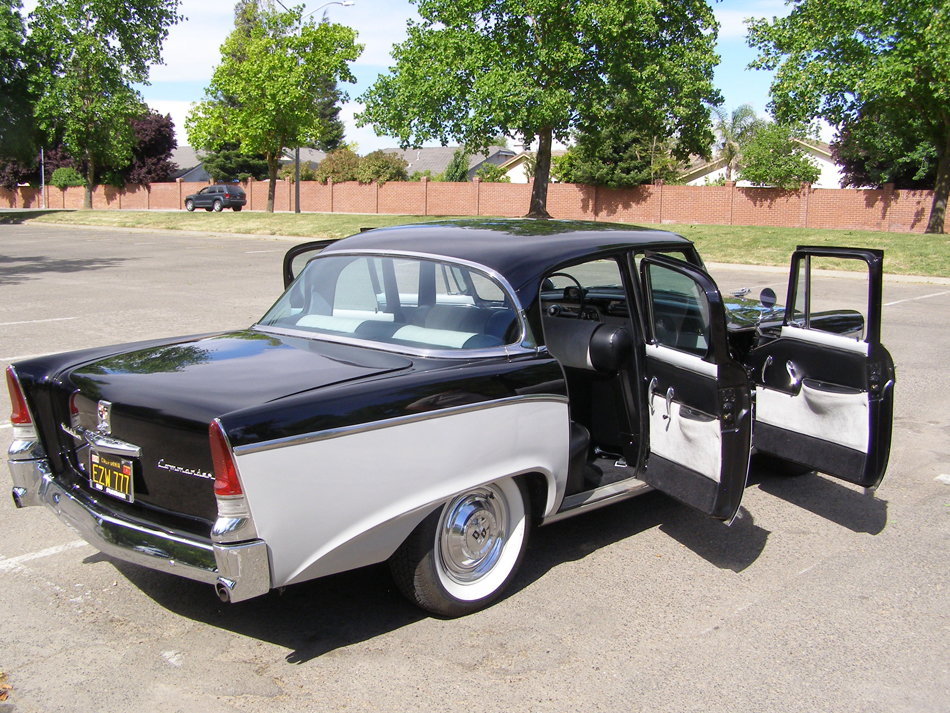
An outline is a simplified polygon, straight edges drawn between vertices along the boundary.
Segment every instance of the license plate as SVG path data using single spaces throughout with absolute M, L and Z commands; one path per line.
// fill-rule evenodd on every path
M 90 457 L 90 484 L 92 488 L 129 502 L 133 501 L 132 481 L 133 469 L 133 461 L 106 454 L 91 452 Z

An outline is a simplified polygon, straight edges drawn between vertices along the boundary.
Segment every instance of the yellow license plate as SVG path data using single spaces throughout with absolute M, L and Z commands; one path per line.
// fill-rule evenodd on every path
M 128 460 L 106 454 L 91 452 L 90 457 L 90 484 L 92 488 L 129 502 L 133 501 L 132 479 L 133 471 L 133 462 Z

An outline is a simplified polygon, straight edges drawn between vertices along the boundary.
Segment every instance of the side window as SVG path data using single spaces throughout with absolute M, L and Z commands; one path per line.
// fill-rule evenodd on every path
M 707 356 L 710 340 L 709 308 L 706 296 L 700 286 L 687 276 L 663 266 L 648 264 L 645 273 L 645 281 L 650 304 L 650 318 L 653 335 L 657 344 L 702 357 Z
M 787 323 L 792 326 L 834 334 L 860 341 L 866 339 L 869 308 L 869 265 L 862 260 L 806 255 L 797 261 L 794 294 L 789 302 L 792 307 L 787 316 Z M 842 270 L 851 272 L 852 279 L 842 279 Z
M 373 313 L 378 310 L 378 301 L 369 269 L 373 269 L 373 265 L 366 260 L 360 259 L 353 261 L 342 270 L 337 280 L 333 303 L 333 314 L 338 315 L 353 311 Z
M 601 259 L 557 269 L 543 280 L 541 290 L 542 302 L 548 316 L 579 317 L 602 321 L 606 315 L 626 317 L 628 312 L 620 268 L 614 259 Z

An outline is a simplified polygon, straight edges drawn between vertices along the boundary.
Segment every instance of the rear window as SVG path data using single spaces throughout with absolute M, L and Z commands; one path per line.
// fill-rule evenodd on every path
M 522 326 L 512 301 L 502 286 L 490 276 L 475 269 L 452 263 L 398 256 L 356 256 L 331 255 L 314 258 L 257 326 L 285 329 L 333 338 L 355 339 L 417 350 L 466 350 L 489 349 L 521 342 Z

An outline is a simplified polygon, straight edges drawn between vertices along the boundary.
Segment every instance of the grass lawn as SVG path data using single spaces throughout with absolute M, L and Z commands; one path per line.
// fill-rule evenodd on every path
M 792 228 L 701 225 L 665 225 L 657 226 L 680 234 L 694 241 L 705 261 L 755 265 L 787 266 L 792 252 L 797 245 L 827 245 L 882 248 L 885 252 L 885 272 L 893 274 L 950 277 L 950 235 L 931 235 L 850 230 L 820 230 Z M 339 238 L 358 232 L 360 228 L 440 220 L 445 217 L 433 217 L 357 214 L 225 212 L 220 213 L 172 211 L 51 211 L 0 212 L 0 224 L 26 221 L 48 223 L 206 232 L 296 236 L 303 238 Z

